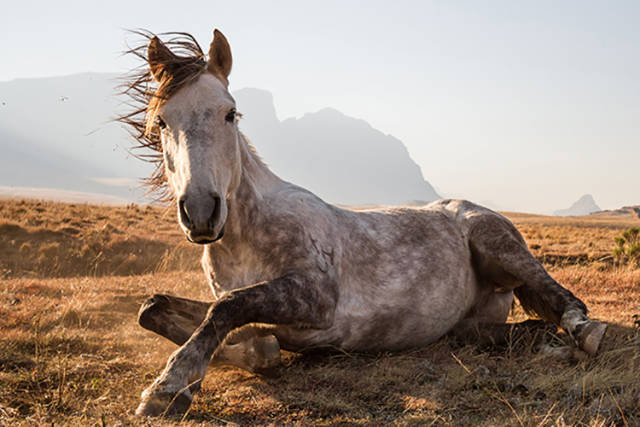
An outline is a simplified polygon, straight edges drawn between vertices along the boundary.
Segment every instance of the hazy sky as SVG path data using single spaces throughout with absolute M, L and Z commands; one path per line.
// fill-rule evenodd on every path
M 426 177 L 443 196 L 467 198 L 479 202 L 489 202 L 501 209 L 535 212 L 545 212 L 566 207 L 584 193 L 591 193 L 603 209 L 640 203 L 640 1 L 387 1 L 201 1 L 68 1 L 36 2 L 24 0 L 5 4 L 0 19 L 0 80 L 58 75 L 87 71 L 124 71 L 133 64 L 120 56 L 127 37 L 124 29 L 141 27 L 156 31 L 185 31 L 193 33 L 205 47 L 209 44 L 214 26 L 224 31 L 235 55 L 230 88 L 257 87 L 272 91 L 281 120 L 330 106 L 347 114 L 364 119 L 378 129 L 402 139 Z

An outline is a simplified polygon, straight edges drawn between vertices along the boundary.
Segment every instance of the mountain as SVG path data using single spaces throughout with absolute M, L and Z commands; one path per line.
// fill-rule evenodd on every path
M 151 166 L 132 157 L 129 151 L 131 139 L 125 130 L 111 120 L 122 110 L 123 99 L 116 96 L 117 76 L 112 74 L 85 73 L 68 76 L 36 79 L 20 79 L 0 83 L 0 177 L 0 186 L 53 188 L 81 192 L 99 193 L 134 201 L 145 201 L 138 179 L 150 174 Z M 329 108 L 282 121 L 277 116 L 272 95 L 267 91 L 256 89 L 242 89 L 233 93 L 244 116 L 239 125 L 269 166 L 284 179 L 310 189 L 327 201 L 350 205 L 402 204 L 410 200 L 432 201 L 439 198 L 433 188 L 423 177 L 420 168 L 411 158 L 403 142 L 373 128 L 363 120 L 355 119 Z
M 558 216 L 581 216 L 588 215 L 592 213 L 601 211 L 600 207 L 596 203 L 591 195 L 587 194 L 587 195 L 582 196 L 579 200 L 572 204 L 569 208 L 555 211 L 554 210 L 553 215 Z
M 440 198 L 433 188 L 423 177 L 420 168 L 411 158 L 404 144 L 396 138 L 376 130 L 363 120 L 352 118 L 332 108 L 326 108 L 314 113 L 309 113 L 299 118 L 290 118 L 280 122 L 277 118 L 272 95 L 264 90 L 246 88 L 233 93 L 239 110 L 244 115 L 239 125 L 265 161 L 281 177 L 311 190 L 326 200 L 338 203 L 355 205 L 404 204 L 411 200 L 432 201 Z

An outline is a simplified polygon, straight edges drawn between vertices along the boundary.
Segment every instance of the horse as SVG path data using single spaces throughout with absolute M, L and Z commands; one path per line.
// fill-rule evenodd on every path
M 233 363 L 251 370 L 267 368 L 279 362 L 280 348 L 297 352 L 324 346 L 355 352 L 392 351 L 424 346 L 448 334 L 471 339 L 496 339 L 508 329 L 531 328 L 532 320 L 510 326 L 506 323 L 515 295 L 526 312 L 542 318 L 536 321 L 566 330 L 579 350 L 595 356 L 608 325 L 588 317 L 585 304 L 553 279 L 529 251 L 522 236 L 508 219 L 493 211 L 465 200 L 439 200 L 422 207 L 387 207 L 353 210 L 328 204 L 308 190 L 281 179 L 267 167 L 238 126 L 239 113 L 228 88 L 232 62 L 231 48 L 225 36 L 216 29 L 206 57 L 193 35 L 177 32 L 164 42 L 151 32 L 140 32 L 144 43 L 130 51 L 145 62 L 123 91 L 131 96 L 133 111 L 120 119 L 129 126 L 140 147 L 153 151 L 144 155 L 157 165 L 148 183 L 176 203 L 178 223 L 189 241 L 203 246 L 202 266 L 213 294 L 213 303 L 156 294 L 141 305 L 138 323 L 180 345 L 155 381 L 143 391 L 136 414 L 150 416 L 184 413 L 189 408 L 211 361 Z

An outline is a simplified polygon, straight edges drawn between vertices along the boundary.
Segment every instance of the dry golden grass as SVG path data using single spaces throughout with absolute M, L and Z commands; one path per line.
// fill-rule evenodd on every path
M 614 237 L 618 236 L 626 229 L 640 224 L 640 220 L 637 216 L 625 215 L 597 215 L 585 217 L 554 217 L 513 213 L 506 213 L 507 217 L 516 225 L 526 240 L 533 254 L 544 263 L 552 265 L 594 265 L 603 268 L 615 262 L 611 252 L 614 246 Z
M 195 270 L 199 268 L 199 249 L 185 241 L 175 222 L 174 210 L 138 206 L 133 204 L 124 207 L 95 206 L 84 204 L 71 204 L 26 200 L 0 200 L 0 271 L 0 278 L 21 277 L 60 277 L 140 274 L 161 271 L 178 270 Z
M 613 239 L 627 224 L 594 222 L 589 219 L 570 220 L 509 214 L 531 243 L 542 245 L 535 254 L 544 259 L 543 245 L 558 256 L 548 265 L 553 276 L 588 303 L 594 317 L 613 323 L 598 356 L 588 360 L 562 361 L 540 354 L 528 340 L 519 340 L 502 349 L 485 349 L 444 339 L 423 349 L 395 354 L 364 355 L 342 354 L 301 355 L 284 353 L 285 365 L 273 379 L 226 367 L 212 367 L 190 412 L 183 419 L 151 420 L 152 425 L 246 424 L 481 425 L 640 425 L 640 330 L 634 315 L 640 314 L 640 270 L 599 261 L 613 246 Z M 110 275 L 106 267 L 97 275 L 82 265 L 59 277 L 47 277 L 46 265 L 65 265 L 61 256 L 55 264 L 37 264 L 27 255 L 13 259 L 12 271 L 0 284 L 0 424 L 113 425 L 135 425 L 148 423 L 132 415 L 141 391 L 156 377 L 175 345 L 137 326 L 136 313 L 141 302 L 151 293 L 162 292 L 200 299 L 210 298 L 201 272 L 190 267 L 182 271 L 158 270 L 157 263 L 134 271 L 153 271 L 142 275 Z M 166 245 L 181 244 L 172 212 L 165 215 L 158 208 L 109 208 L 24 201 L 22 216 L 16 216 L 13 206 L 2 205 L 2 225 L 10 222 L 29 232 L 30 245 L 40 248 L 45 230 L 60 231 L 65 217 L 77 222 L 78 237 L 109 223 L 130 237 L 144 239 L 139 247 L 154 250 L 147 233 Z M 12 245 L 4 233 L 0 235 L 2 257 Z M 82 240 L 57 240 L 64 252 L 66 244 L 76 249 Z M 199 251 L 195 249 L 189 262 L 197 265 Z M 524 316 L 517 306 L 512 317 L 516 321 Z M 571 254 L 589 254 L 587 259 L 571 259 Z M 146 260 L 155 260 L 164 253 L 162 249 Z M 37 216 L 28 210 L 45 207 Z

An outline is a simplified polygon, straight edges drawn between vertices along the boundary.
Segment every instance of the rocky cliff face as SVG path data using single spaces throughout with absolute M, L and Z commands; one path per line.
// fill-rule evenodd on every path
M 247 135 L 259 153 L 275 172 L 285 179 L 307 188 L 330 202 L 359 205 L 374 204 L 404 204 L 411 200 L 431 201 L 440 198 L 433 188 L 423 177 L 420 168 L 411 158 L 405 146 L 400 140 L 375 129 L 363 120 L 349 117 L 334 109 L 326 108 L 314 113 L 309 113 L 298 119 L 292 118 L 280 122 L 276 116 L 271 93 L 256 89 L 244 89 L 233 93 L 239 109 L 244 115 L 240 123 L 241 130 Z

